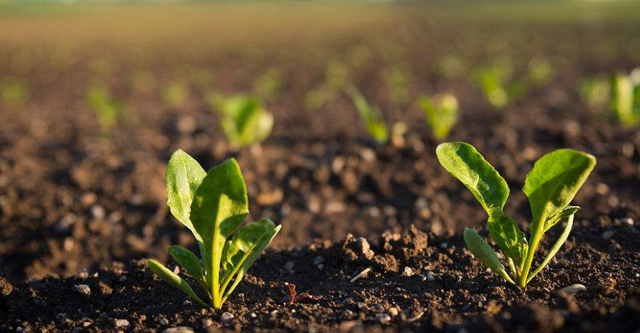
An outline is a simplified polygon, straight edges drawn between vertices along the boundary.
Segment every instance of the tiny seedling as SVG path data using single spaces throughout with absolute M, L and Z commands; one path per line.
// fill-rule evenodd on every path
M 0 81 L 0 98 L 5 106 L 15 107 L 22 105 L 26 100 L 28 96 L 28 90 L 26 82 L 17 78 L 13 77 L 6 77 Z
M 509 195 L 509 188 L 506 182 L 473 146 L 463 142 L 439 144 L 436 151 L 438 159 L 442 166 L 469 189 L 488 214 L 487 228 L 491 237 L 507 259 L 510 269 L 510 275 L 505 269 L 490 245 L 473 229 L 469 228 L 464 231 L 464 239 L 469 250 L 489 268 L 509 282 L 524 288 L 551 260 L 566 240 L 571 230 L 575 214 L 580 207 L 569 205 L 572 200 L 596 164 L 596 159 L 591 155 L 571 149 L 560 149 L 545 155 L 536 162 L 526 178 L 523 190 L 529 201 L 533 217 L 530 227 L 530 237 L 527 242 L 524 232 L 520 231 L 515 220 L 504 213 L 503 209 Z M 567 223 L 559 237 L 537 269 L 530 273 L 534 255 L 544 234 L 554 226 L 566 218 Z
M 196 160 L 181 150 L 177 150 L 171 157 L 168 164 L 166 180 L 168 201 L 171 213 L 192 232 L 196 239 L 204 266 L 203 268 L 195 254 L 184 248 L 175 245 L 168 248 L 169 253 L 206 291 L 214 309 L 220 309 L 225 301 L 241 281 L 248 269 L 270 243 L 281 228 L 267 218 L 241 227 L 249 212 L 248 207 L 247 188 L 239 167 L 235 159 L 229 159 L 206 172 Z M 148 267 L 162 279 L 185 293 L 201 305 L 208 306 L 194 291 L 185 280 L 155 260 L 148 259 Z
M 472 78 L 473 83 L 479 87 L 491 105 L 497 109 L 503 109 L 509 103 L 526 92 L 527 86 L 525 80 L 517 80 L 513 78 L 513 73 L 510 60 L 502 60 L 495 62 L 490 66 L 476 68 L 473 73 Z
M 221 117 L 220 123 L 222 129 L 230 144 L 237 148 L 249 145 L 262 143 L 270 135 L 274 122 L 274 118 L 272 114 L 266 110 L 256 98 L 241 94 L 229 97 L 225 97 L 214 92 L 209 98 L 209 102 Z
M 430 132 L 433 138 L 438 141 L 446 140 L 452 128 L 458 120 L 458 103 L 457 98 L 452 94 L 447 93 L 436 95 L 430 98 L 425 96 L 419 99 L 419 104 L 425 114 Z
M 591 78 L 583 80 L 580 89 L 581 97 L 590 110 L 604 116 L 614 122 L 626 127 L 631 127 L 640 124 L 640 69 L 635 69 L 629 74 L 621 72 L 617 72 L 610 75 L 608 80 L 601 77 Z
M 178 107 L 184 104 L 187 100 L 189 96 L 189 87 L 185 81 L 181 80 L 176 80 L 172 82 L 164 89 L 162 98 L 163 98 L 164 103 L 171 107 Z
M 366 99 L 356 87 L 348 83 L 345 87 L 345 92 L 349 95 L 359 114 L 363 120 L 370 135 L 380 144 L 385 144 L 389 139 L 389 135 L 381 111 L 377 108 L 371 106 Z
M 97 86 L 88 89 L 86 93 L 86 98 L 87 102 L 96 115 L 99 123 L 102 135 L 109 135 L 113 129 L 122 119 L 124 115 L 124 111 L 125 107 L 124 102 L 120 99 L 112 97 L 106 88 Z

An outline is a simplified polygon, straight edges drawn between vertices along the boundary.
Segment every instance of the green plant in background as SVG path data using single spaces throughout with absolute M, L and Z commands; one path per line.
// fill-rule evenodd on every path
M 189 94 L 189 87 L 184 81 L 180 80 L 175 80 L 168 85 L 163 92 L 163 102 L 172 107 L 178 107 L 182 105 L 187 101 Z
M 372 107 L 358 89 L 354 86 L 348 83 L 345 87 L 345 91 L 350 97 L 366 127 L 370 135 L 380 144 L 385 144 L 389 139 L 389 135 L 381 111 L 377 108 Z
M 549 83 L 554 76 L 553 71 L 553 66 L 546 58 L 539 56 L 533 58 L 529 61 L 528 68 L 528 79 L 531 84 L 538 86 L 543 86 Z
M 166 177 L 168 205 L 172 214 L 193 233 L 196 239 L 204 267 L 202 267 L 196 255 L 187 249 L 175 245 L 168 248 L 169 254 L 205 289 L 214 309 L 219 309 L 241 281 L 249 268 L 266 248 L 281 228 L 267 218 L 241 227 L 249 212 L 248 207 L 247 188 L 240 169 L 235 159 L 229 159 L 206 172 L 196 160 L 181 150 L 177 150 L 171 157 L 168 164 Z M 194 291 L 186 281 L 155 260 L 148 259 L 148 267 L 162 279 L 185 293 L 201 305 L 208 306 Z
M 433 96 L 431 98 L 424 96 L 419 99 L 419 104 L 426 116 L 427 120 L 427 124 L 430 130 L 430 134 L 435 140 L 440 141 L 444 140 L 448 137 L 451 130 L 458 120 L 458 103 L 457 98 L 452 94 L 446 93 Z
M 584 79 L 580 88 L 580 93 L 583 101 L 591 111 L 605 115 L 613 121 L 626 127 L 637 126 L 640 122 L 640 69 L 636 69 L 629 73 L 617 72 L 610 75 L 609 80 L 599 77 Z
M 607 109 L 611 93 L 609 81 L 603 77 L 595 77 L 593 78 L 583 79 L 580 86 L 580 96 L 583 101 L 592 112 L 600 113 Z
M 530 237 L 528 241 L 525 237 L 525 233 L 519 230 L 516 221 L 504 213 L 503 209 L 509 195 L 509 188 L 506 182 L 475 148 L 467 143 L 441 143 L 437 148 L 436 153 L 439 161 L 445 169 L 463 183 L 480 203 L 489 216 L 487 225 L 490 235 L 507 259 L 510 269 L 510 275 L 505 269 L 496 254 L 485 240 L 473 229 L 469 228 L 464 231 L 464 239 L 470 251 L 489 268 L 509 282 L 524 288 L 551 260 L 567 239 L 572 227 L 574 216 L 580 207 L 569 205 L 572 200 L 596 164 L 596 159 L 591 155 L 571 149 L 560 149 L 545 155 L 535 163 L 532 170 L 527 174 L 523 191 L 529 200 L 533 218 L 530 227 Z M 566 218 L 568 221 L 561 234 L 537 269 L 530 274 L 530 270 L 535 252 L 544 234 L 554 226 Z
M 279 68 L 269 68 L 269 69 L 259 76 L 258 76 L 254 82 L 254 91 L 257 97 L 264 101 L 268 101 L 276 97 L 281 91 L 283 87 L 284 76 L 282 72 Z
M 125 103 L 120 99 L 112 97 L 108 90 L 106 88 L 99 86 L 95 86 L 88 89 L 86 93 L 86 100 L 90 108 L 96 115 L 100 126 L 101 132 L 104 135 L 111 133 L 115 126 L 123 119 L 125 111 Z
M 407 67 L 395 64 L 382 72 L 382 77 L 386 87 L 394 103 L 404 103 L 408 101 L 410 97 L 409 85 L 410 81 L 410 75 Z
M 337 95 L 340 90 L 347 84 L 348 73 L 347 68 L 342 62 L 336 61 L 330 61 L 326 67 L 323 81 L 321 84 L 307 92 L 305 99 L 305 106 L 310 109 L 317 109 L 323 106 L 328 100 Z
M 230 144 L 237 148 L 249 145 L 262 143 L 270 134 L 274 123 L 274 116 L 262 106 L 258 99 L 242 94 L 226 97 L 215 93 L 209 96 L 209 104 L 217 111 L 221 118 L 220 121 L 221 127 Z
M 462 58 L 456 55 L 453 54 L 440 57 L 436 62 L 436 69 L 438 74 L 446 78 L 452 78 L 460 76 L 465 73 L 466 67 L 465 63 Z
M 472 83 L 479 87 L 491 105 L 498 109 L 504 108 L 508 103 L 522 95 L 526 90 L 526 81 L 513 79 L 513 70 L 511 62 L 507 59 L 501 59 L 495 61 L 491 66 L 483 67 L 479 67 L 475 69 L 472 75 Z
M 26 82 L 17 78 L 13 77 L 5 77 L 0 83 L 0 96 L 4 105 L 11 107 L 16 107 L 22 105 L 26 100 L 28 96 L 28 88 Z

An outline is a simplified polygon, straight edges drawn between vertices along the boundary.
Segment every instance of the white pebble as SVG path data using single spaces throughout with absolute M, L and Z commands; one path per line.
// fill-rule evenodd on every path
M 230 325 L 233 321 L 234 317 L 234 315 L 228 312 L 223 312 L 220 318 L 222 324 L 226 326 Z
M 586 291 L 587 289 L 584 285 L 580 284 L 572 284 L 572 285 L 565 287 L 559 290 L 559 292 L 562 292 L 572 295 L 578 294 L 577 293 L 582 291 Z
M 126 319 L 118 319 L 116 320 L 115 321 L 115 326 L 119 328 L 121 328 L 128 327 L 130 324 L 128 320 Z
M 89 286 L 85 284 L 81 284 L 79 285 L 75 285 L 73 288 L 74 291 L 84 295 L 86 296 L 90 295 L 91 291 Z

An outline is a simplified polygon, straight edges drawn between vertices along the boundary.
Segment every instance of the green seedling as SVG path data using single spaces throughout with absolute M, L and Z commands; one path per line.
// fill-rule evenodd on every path
M 342 62 L 336 61 L 330 61 L 325 69 L 323 82 L 309 91 L 305 96 L 305 106 L 310 109 L 318 109 L 325 105 L 330 100 L 336 96 L 339 92 L 347 83 L 348 74 L 347 67 Z
M 257 99 L 243 94 L 227 97 L 214 93 L 209 98 L 209 102 L 221 117 L 220 123 L 222 129 L 230 144 L 237 148 L 249 145 L 262 143 L 270 134 L 274 123 L 274 118 L 272 114 L 265 109 Z
M 107 135 L 112 132 L 113 128 L 122 120 L 124 113 L 125 106 L 123 101 L 120 99 L 112 97 L 107 89 L 103 87 L 90 87 L 86 93 L 86 99 L 89 106 L 94 112 L 96 114 L 100 127 L 102 135 Z
M 284 76 L 281 70 L 277 68 L 270 68 L 258 77 L 256 79 L 254 83 L 254 91 L 257 97 L 264 101 L 268 101 L 273 99 L 278 96 L 281 92 L 283 87 Z
M 410 75 L 408 71 L 405 66 L 395 65 L 382 72 L 382 77 L 385 84 L 393 102 L 396 103 L 405 103 L 410 97 L 409 85 L 410 83 Z
M 543 86 L 550 82 L 554 75 L 553 72 L 553 67 L 547 59 L 543 57 L 534 57 L 529 61 L 528 68 L 528 74 L 527 78 L 529 82 L 533 85 L 538 86 Z
M 7 106 L 14 107 L 22 105 L 26 100 L 28 95 L 28 91 L 27 84 L 23 81 L 19 79 L 12 77 L 5 77 L 0 83 L 0 96 L 3 104 Z
M 171 157 L 168 164 L 166 178 L 168 205 L 173 216 L 188 228 L 195 236 L 202 259 L 203 267 L 194 253 L 184 248 L 174 245 L 168 248 L 169 254 L 205 289 L 211 305 L 214 309 L 220 309 L 229 296 L 239 284 L 249 268 L 258 258 L 282 227 L 276 226 L 270 219 L 264 219 L 242 226 L 249 212 L 248 207 L 247 188 L 240 169 L 235 159 L 229 159 L 206 172 L 196 160 L 181 150 L 177 150 Z M 185 293 L 201 305 L 208 306 L 195 292 L 185 280 L 155 260 L 148 259 L 148 267 L 162 279 Z
M 608 80 L 601 78 L 584 79 L 580 89 L 581 97 L 590 110 L 604 115 L 614 122 L 626 127 L 631 127 L 640 124 L 640 70 L 636 69 L 629 74 L 618 72 L 611 75 Z
M 425 114 L 430 132 L 433 138 L 438 141 L 444 140 L 448 137 L 451 130 L 458 120 L 458 103 L 457 98 L 452 94 L 446 93 L 433 96 L 430 98 L 425 96 L 420 98 L 419 104 Z
M 367 129 L 371 136 L 380 144 L 385 144 L 389 139 L 389 135 L 381 111 L 377 108 L 371 106 L 366 99 L 356 87 L 348 83 L 345 87 L 345 92 L 349 95 L 359 114 L 365 123 Z
M 189 88 L 185 81 L 177 80 L 172 82 L 167 86 L 163 92 L 163 101 L 168 105 L 172 107 L 178 107 L 182 105 L 187 101 L 189 94 Z
M 498 109 L 504 108 L 508 103 L 521 96 L 525 92 L 527 87 L 524 80 L 514 80 L 510 61 L 496 61 L 492 66 L 484 67 L 480 67 L 475 70 L 472 76 L 472 80 L 475 85 L 479 87 L 491 105 Z
M 472 193 L 488 214 L 487 228 L 491 237 L 507 259 L 510 270 L 509 275 L 489 244 L 472 228 L 464 230 L 464 240 L 470 251 L 491 270 L 506 280 L 523 288 L 546 266 L 559 250 L 568 237 L 571 230 L 575 214 L 580 207 L 569 205 L 572 200 L 596 164 L 596 159 L 591 155 L 571 149 L 560 149 L 545 155 L 536 162 L 526 178 L 523 190 L 529 201 L 533 217 L 530 226 L 530 236 L 527 241 L 524 232 L 520 231 L 515 220 L 504 213 L 503 209 L 509 195 L 509 188 L 506 182 L 475 148 L 467 143 L 444 143 L 438 146 L 436 151 L 439 162 L 451 174 L 463 183 Z M 566 219 L 567 223 L 561 234 L 537 269 L 530 273 L 534 255 L 544 234 L 554 226 Z

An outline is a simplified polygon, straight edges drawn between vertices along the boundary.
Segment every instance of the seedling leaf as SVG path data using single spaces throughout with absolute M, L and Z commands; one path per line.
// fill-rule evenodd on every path
M 545 227 L 544 232 L 548 231 L 550 229 L 554 226 L 559 222 L 575 214 L 580 208 L 581 207 L 575 206 L 567 206 L 560 212 L 548 218 L 545 222 Z
M 574 219 L 574 214 L 570 215 L 566 225 L 561 234 L 550 250 L 545 258 L 538 268 L 531 274 L 527 280 L 527 283 L 541 271 L 551 260 L 563 245 L 567 239 L 571 231 Z
M 170 270 L 158 262 L 152 259 L 148 259 L 148 267 L 157 275 L 163 280 L 168 283 L 172 285 L 185 293 L 190 297 L 203 306 L 208 307 L 208 305 L 199 298 L 188 283 Z
M 501 276 L 511 283 L 515 284 L 511 277 L 507 274 L 495 253 L 483 238 L 473 229 L 468 228 L 462 233 L 466 244 L 469 249 L 481 262 L 495 273 Z
M 197 257 L 190 251 L 177 245 L 173 245 L 168 248 L 169 253 L 189 274 L 206 287 L 204 276 L 202 269 Z

